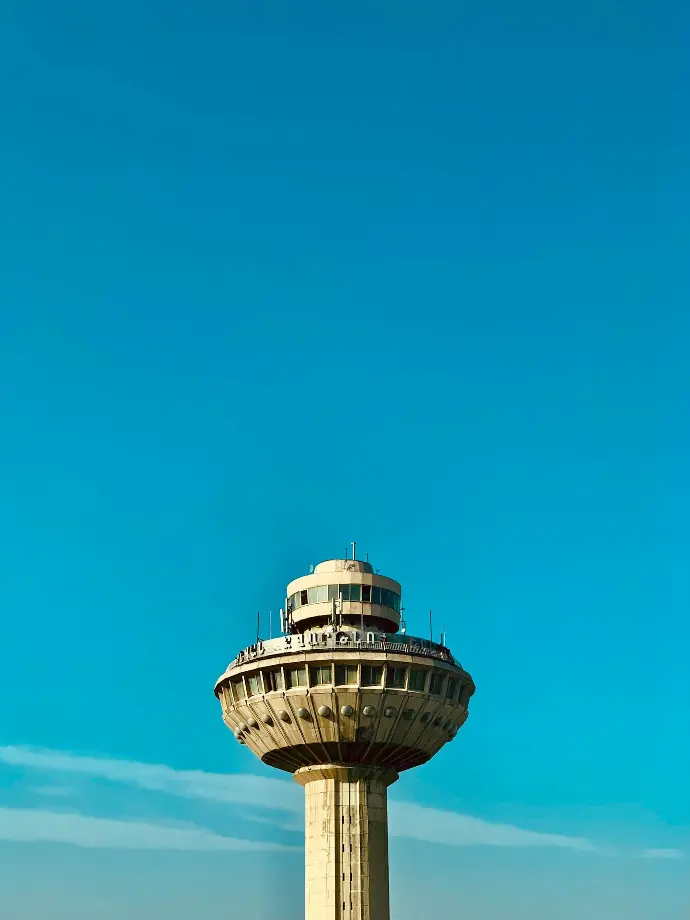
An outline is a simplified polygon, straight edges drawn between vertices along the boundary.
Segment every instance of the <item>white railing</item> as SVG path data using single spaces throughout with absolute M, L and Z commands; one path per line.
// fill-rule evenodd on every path
M 372 651 L 391 652 L 423 656 L 445 661 L 460 666 L 446 647 L 417 637 L 396 635 L 390 638 L 388 634 L 365 631 L 347 631 L 320 633 L 316 631 L 302 634 L 282 636 L 275 639 L 260 640 L 240 652 L 229 668 L 257 659 L 311 650 L 336 650 L 345 652 Z

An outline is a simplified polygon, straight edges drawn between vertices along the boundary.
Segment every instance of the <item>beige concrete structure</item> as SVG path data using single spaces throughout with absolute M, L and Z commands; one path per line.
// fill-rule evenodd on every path
M 389 920 L 387 814 L 387 789 L 401 771 L 425 763 L 455 736 L 467 718 L 474 683 L 445 646 L 398 632 L 402 622 L 400 583 L 374 573 L 370 564 L 354 560 L 330 560 L 290 584 L 281 618 L 284 636 L 254 643 L 239 654 L 215 685 L 225 721 L 240 743 L 247 746 L 266 764 L 290 772 L 305 791 L 306 814 L 305 893 L 306 920 Z

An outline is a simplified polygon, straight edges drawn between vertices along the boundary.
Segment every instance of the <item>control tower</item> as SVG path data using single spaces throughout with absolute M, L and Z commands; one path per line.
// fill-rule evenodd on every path
M 267 765 L 290 773 L 305 790 L 306 920 L 389 920 L 387 789 L 403 771 L 424 764 L 455 736 L 468 717 L 468 703 L 476 686 L 445 645 L 407 635 L 401 619 L 401 585 L 375 572 L 370 564 L 353 558 L 326 561 L 288 585 L 279 638 L 261 640 L 241 651 L 215 685 L 225 722 L 236 738 Z

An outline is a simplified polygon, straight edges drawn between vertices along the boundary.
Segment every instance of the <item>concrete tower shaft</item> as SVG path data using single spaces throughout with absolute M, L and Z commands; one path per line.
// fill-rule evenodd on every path
M 313 573 L 291 582 L 287 590 L 286 634 L 276 639 L 260 640 L 242 651 L 218 680 L 215 691 L 222 705 L 223 719 L 238 740 L 266 764 L 291 773 L 306 790 L 306 920 L 388 920 L 387 789 L 400 772 L 425 763 L 455 736 L 468 717 L 468 705 L 475 688 L 471 677 L 442 644 L 398 633 L 402 593 L 399 582 L 376 574 L 368 563 L 351 560 L 331 560 L 316 567 Z

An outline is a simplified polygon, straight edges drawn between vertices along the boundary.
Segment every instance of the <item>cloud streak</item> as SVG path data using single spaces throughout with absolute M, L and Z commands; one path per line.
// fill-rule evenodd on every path
M 389 807 L 389 832 L 391 836 L 412 838 L 433 843 L 455 846 L 486 846 L 520 848 L 529 847 L 555 847 L 600 853 L 606 849 L 584 838 L 531 831 L 513 825 L 494 823 L 466 815 L 429 808 L 410 803 L 392 802 Z
M 300 831 L 304 806 L 302 792 L 292 781 L 264 778 L 245 774 L 225 775 L 193 770 L 177 770 L 168 766 L 12 746 L 0 746 L 0 763 L 49 773 L 53 777 L 66 775 L 92 777 L 141 789 L 191 799 L 199 799 L 242 806 L 247 819 L 252 817 L 245 811 L 250 808 L 291 813 L 291 818 L 274 819 L 260 814 L 252 819 L 280 830 Z M 616 855 L 619 851 L 582 837 L 533 831 L 508 824 L 495 823 L 471 816 L 393 800 L 389 803 L 389 830 L 391 837 L 409 838 L 447 846 L 482 846 L 515 848 L 538 847 L 560 848 L 600 855 Z M 189 846 L 166 846 L 175 849 L 214 849 L 251 848 L 251 843 L 221 836 L 199 828 L 182 832 L 178 840 L 188 842 Z M 672 859 L 683 857 L 682 850 L 647 848 L 626 854 L 647 859 Z M 113 821 L 112 839 L 129 839 L 127 832 L 135 833 L 133 823 Z M 140 824 L 144 840 L 162 840 L 162 826 Z M 57 827 L 57 818 L 48 818 L 51 827 Z M 105 821 L 76 815 L 83 821 Z M 47 815 L 56 813 L 34 812 Z
M 78 813 L 58 812 L 40 809 L 24 809 L 0 808 L 0 840 L 16 842 L 47 842 L 69 844 L 90 848 L 196 851 L 267 851 L 296 849 L 269 843 L 258 842 L 222 836 L 206 829 L 193 826 L 170 826 L 138 821 L 128 821 L 82 815 Z
M 82 775 L 185 798 L 193 798 L 295 812 L 302 812 L 303 802 L 301 790 L 294 783 L 242 774 L 217 774 L 200 771 L 176 770 L 168 766 L 77 755 L 63 752 L 11 746 L 0 746 L 0 761 L 9 765 L 61 774 Z

